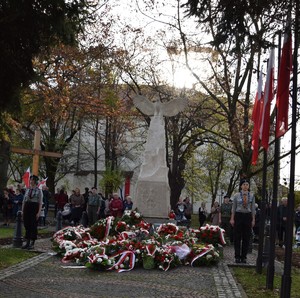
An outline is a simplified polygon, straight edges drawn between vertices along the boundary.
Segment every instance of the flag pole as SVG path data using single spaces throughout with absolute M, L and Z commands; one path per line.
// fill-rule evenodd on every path
M 299 21 L 299 1 L 295 1 L 296 3 L 294 39 L 293 71 L 292 111 L 291 145 L 290 166 L 290 179 L 287 212 L 286 240 L 285 254 L 284 271 L 282 276 L 281 291 L 280 298 L 286 298 L 290 297 L 291 287 L 291 265 L 293 245 L 293 233 L 295 197 L 294 191 L 295 183 L 295 173 L 296 151 L 296 142 L 297 108 L 297 77 L 298 63 L 297 59 L 298 55 L 298 49 L 299 43 L 298 39 Z M 294 1 L 291 1 L 292 6 Z
M 264 154 L 263 165 L 263 172 L 262 193 L 262 198 L 260 212 L 259 233 L 259 237 L 258 250 L 256 264 L 256 272 L 260 274 L 262 273 L 263 254 L 264 236 L 265 231 L 266 211 L 266 190 L 267 170 L 267 151 L 263 150 Z M 265 258 L 266 260 L 266 256 L 264 256 Z
M 261 125 L 260 129 L 261 135 L 262 145 L 264 149 L 263 152 L 263 170 L 262 193 L 261 210 L 260 215 L 259 232 L 259 236 L 258 251 L 256 263 L 256 272 L 260 274 L 262 273 L 262 264 L 268 262 L 268 256 L 266 252 L 266 248 L 263 254 L 264 242 L 265 237 L 265 248 L 269 247 L 268 240 L 269 242 L 269 235 L 264 236 L 265 232 L 266 210 L 266 196 L 267 182 L 268 160 L 268 152 L 267 152 L 269 144 L 270 117 L 270 105 L 273 98 L 273 93 L 274 89 L 273 85 L 274 57 L 274 50 L 273 45 L 270 51 L 270 56 L 268 62 L 267 72 L 267 76 L 264 90 L 263 103 L 264 104 L 261 115 Z
M 273 185 L 272 201 L 271 205 L 270 224 L 270 230 L 269 257 L 267 270 L 266 287 L 268 289 L 273 289 L 274 283 L 274 277 L 275 269 L 274 265 L 275 255 L 276 228 L 277 210 L 278 185 L 280 176 L 279 169 L 280 144 L 280 138 L 275 138 L 274 159 Z M 278 32 L 278 70 L 280 65 L 281 41 L 281 32 Z M 277 108 L 275 108 L 276 116 L 277 114 Z

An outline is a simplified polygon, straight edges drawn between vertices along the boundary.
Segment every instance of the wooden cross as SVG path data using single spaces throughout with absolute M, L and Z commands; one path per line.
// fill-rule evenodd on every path
M 11 152 L 16 153 L 31 155 L 33 156 L 33 161 L 32 174 L 38 176 L 39 162 L 39 157 L 41 156 L 45 156 L 49 157 L 58 158 L 62 157 L 62 154 L 60 153 L 51 152 L 41 151 L 40 146 L 41 134 L 40 130 L 36 130 L 35 132 L 33 149 L 26 149 L 15 147 L 11 147 Z

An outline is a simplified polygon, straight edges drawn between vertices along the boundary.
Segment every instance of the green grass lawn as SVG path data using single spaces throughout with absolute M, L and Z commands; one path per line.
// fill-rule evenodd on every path
M 33 257 L 37 255 L 37 253 L 30 251 L 18 249 L 8 248 L 0 248 L 0 257 L 1 255 L 0 262 L 0 270 L 21 262 L 25 260 Z
M 0 270 L 21 262 L 27 259 L 34 257 L 37 253 L 31 251 L 8 247 L 0 247 Z M 15 230 L 13 226 L 9 227 L 0 227 L 0 239 L 9 238 L 13 238 Z M 40 234 L 52 232 L 48 229 L 46 228 L 44 229 L 39 229 L 38 233 Z M 22 229 L 23 233 L 25 232 L 24 228 Z
M 248 297 L 255 298 L 262 298 L 269 297 L 271 298 L 276 297 L 280 297 L 280 293 L 281 281 L 282 276 L 275 274 L 274 279 L 274 289 L 272 290 L 266 289 L 266 270 L 263 270 L 263 274 L 257 274 L 255 268 L 231 267 L 232 270 L 236 279 L 241 285 L 245 291 Z M 291 297 L 295 298 L 300 297 L 300 270 L 292 268 L 292 280 L 291 293 Z
M 9 227 L 0 227 L 0 237 L 1 239 L 6 238 L 13 238 L 14 236 L 14 232 L 15 230 L 13 226 Z M 50 232 L 52 231 L 46 228 L 44 229 L 40 229 L 38 230 L 38 234 L 45 234 Z M 25 232 L 24 227 L 22 227 L 22 231 L 24 235 Z

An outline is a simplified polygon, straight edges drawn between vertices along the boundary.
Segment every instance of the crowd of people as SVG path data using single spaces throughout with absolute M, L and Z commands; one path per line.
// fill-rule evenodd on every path
M 59 211 L 61 211 L 64 219 L 68 220 L 72 225 L 78 225 L 80 222 L 84 211 L 86 212 L 89 226 L 93 225 L 97 220 L 104 218 L 112 214 L 115 217 L 122 217 L 124 210 L 131 210 L 133 206 L 133 203 L 131 199 L 131 196 L 127 195 L 124 200 L 117 194 L 119 193 L 114 193 L 105 198 L 101 192 L 98 192 L 96 187 L 93 187 L 90 189 L 86 186 L 84 193 L 81 193 L 79 188 L 75 188 L 75 189 L 69 197 L 67 193 L 64 189 L 58 189 L 54 196 L 55 204 L 55 214 Z
M 3 189 L 3 193 L 0 197 L 0 208 L 3 214 L 4 221 L 3 226 L 9 227 L 11 223 L 15 222 L 17 217 L 18 211 L 22 211 L 22 207 L 24 199 L 26 192 L 26 188 L 21 184 L 17 184 L 16 188 L 12 185 L 9 186 Z M 41 216 L 39 219 L 39 224 L 45 225 L 45 220 L 47 216 L 49 206 L 49 202 L 51 195 L 49 191 L 47 186 L 43 185 L 42 190 L 42 195 L 43 199 L 42 203 Z
M 19 212 L 20 211 L 25 230 L 23 249 L 33 249 L 36 238 L 37 240 L 38 226 L 45 226 L 49 208 L 49 202 L 51 201 L 52 195 L 46 185 L 39 187 L 39 178 L 33 174 L 30 178 L 29 187 L 25 188 L 19 183 L 15 189 L 11 186 L 4 188 L 0 198 L 0 210 L 3 215 L 3 227 L 9 227 L 11 223 L 15 223 Z M 105 198 L 102 193 L 98 193 L 96 186 L 90 189 L 85 187 L 85 191 L 82 195 L 79 188 L 75 188 L 69 197 L 64 188 L 58 188 L 53 197 L 55 204 L 54 217 L 59 210 L 65 215 L 71 225 L 78 225 L 81 221 L 84 210 L 86 212 L 89 226 L 93 225 L 99 219 L 112 215 L 116 217 L 122 217 L 124 210 L 132 210 L 133 204 L 131 197 L 127 195 L 124 200 L 120 198 L 118 194 L 114 193 Z
M 261 212 L 253 194 L 250 191 L 250 184 L 248 180 L 244 179 L 240 181 L 240 188 L 238 192 L 232 196 L 225 195 L 221 204 L 215 200 L 209 213 L 206 209 L 206 204 L 202 202 L 198 212 L 200 227 L 207 223 L 220 226 L 225 230 L 225 235 L 228 242 L 234 245 L 236 263 L 246 263 L 249 246 L 251 237 L 253 236 L 253 242 L 258 241 L 259 233 L 259 225 Z M 45 225 L 49 207 L 49 203 L 52 197 L 47 186 L 43 185 L 41 190 L 38 184 L 39 178 L 33 175 L 30 178 L 30 185 L 27 189 L 18 184 L 16 188 L 10 186 L 4 189 L 0 198 L 0 210 L 2 210 L 4 223 L 3 226 L 8 227 L 11 223 L 15 221 L 19 211 L 21 211 L 25 229 L 25 243 L 22 248 L 32 249 L 37 236 L 37 229 L 38 225 Z M 86 213 L 89 226 L 93 225 L 96 221 L 111 215 L 120 218 L 123 214 L 125 210 L 131 210 L 134 206 L 131 198 L 128 194 L 123 200 L 116 192 L 105 198 L 102 193 L 98 191 L 96 187 L 86 188 L 82 194 L 79 188 L 75 188 L 69 196 L 64 188 L 58 188 L 53 197 L 55 202 L 55 217 L 58 211 L 61 211 L 64 219 L 68 220 L 70 225 L 78 225 L 81 221 L 84 210 Z M 176 220 L 178 224 L 190 226 L 193 207 L 188 196 L 184 200 L 181 196 L 176 205 L 175 210 L 170 212 L 169 218 Z M 277 209 L 277 227 L 276 225 L 278 245 L 283 248 L 285 244 L 288 199 L 284 196 L 281 200 Z M 300 206 L 298 206 L 295 212 L 295 231 L 300 230 Z M 269 216 L 269 208 L 267 208 L 266 215 Z

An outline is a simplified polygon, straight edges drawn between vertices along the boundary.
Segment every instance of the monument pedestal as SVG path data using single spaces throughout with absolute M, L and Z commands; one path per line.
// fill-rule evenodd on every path
M 141 213 L 143 217 L 155 218 L 160 219 L 167 219 L 170 211 L 170 189 L 167 181 L 150 181 L 138 180 L 136 185 L 135 196 L 134 208 L 137 208 Z

